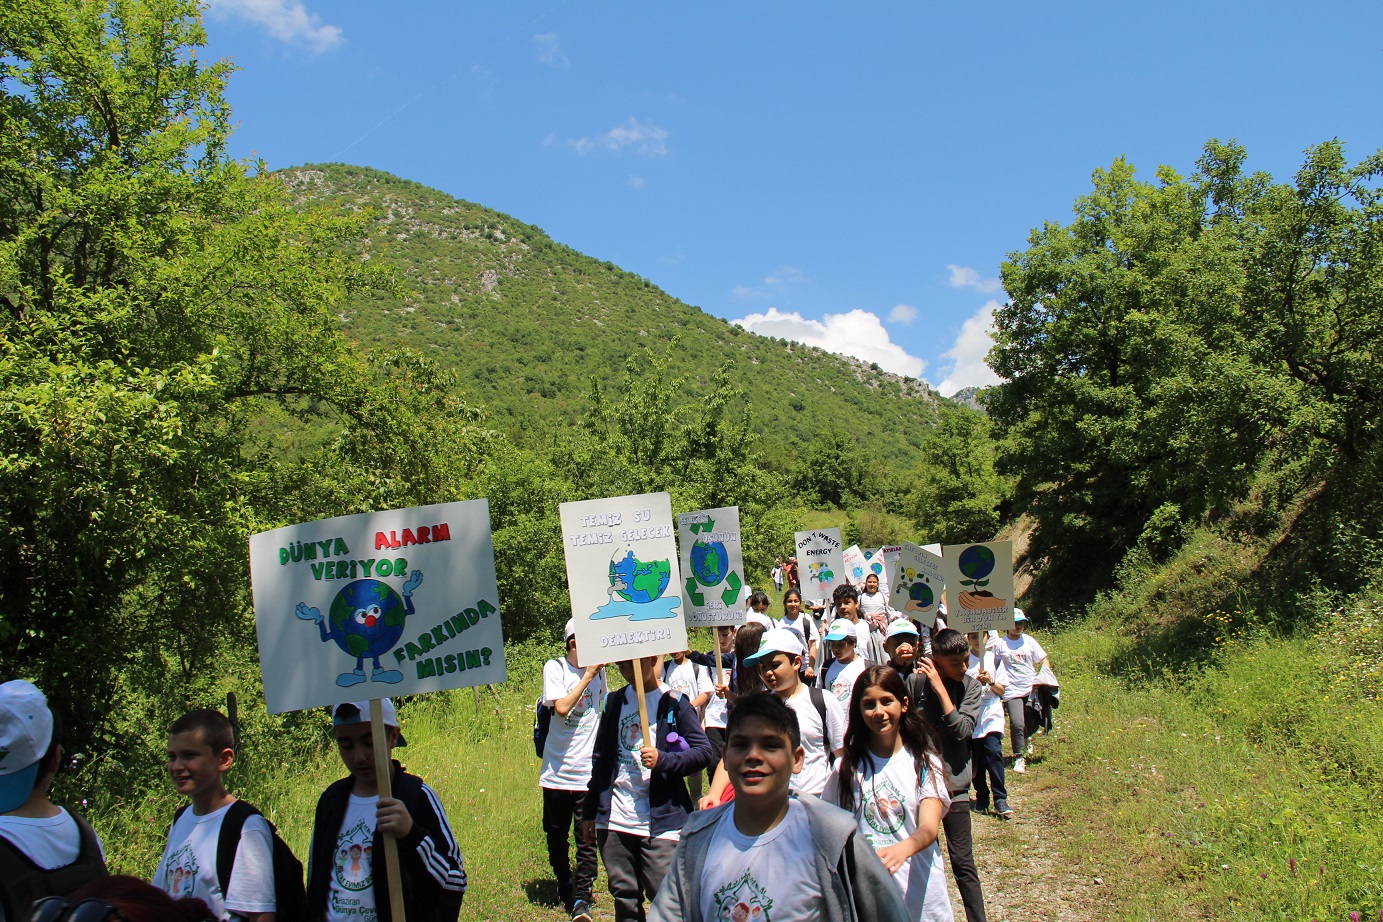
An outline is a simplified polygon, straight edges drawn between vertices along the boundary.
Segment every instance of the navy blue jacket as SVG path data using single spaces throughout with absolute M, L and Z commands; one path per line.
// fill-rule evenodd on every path
M 651 773 L 649 789 L 650 813 L 650 838 L 682 827 L 693 807 L 683 779 L 702 770 L 713 761 L 713 749 L 701 726 L 694 710 L 684 698 L 664 692 L 659 699 L 656 710 L 655 746 L 660 751 L 657 766 Z M 618 767 L 618 721 L 625 702 L 635 707 L 634 688 L 630 685 L 607 696 L 594 747 L 592 776 L 581 809 L 581 820 L 602 824 L 609 820 L 611 801 L 611 790 Z M 669 752 L 667 746 L 667 734 L 674 731 L 691 747 L 684 752 Z

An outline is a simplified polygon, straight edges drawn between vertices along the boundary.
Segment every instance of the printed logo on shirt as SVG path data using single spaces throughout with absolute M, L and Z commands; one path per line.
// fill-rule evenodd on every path
M 641 766 L 640 760 L 633 755 L 641 750 L 643 743 L 642 727 L 639 715 L 636 710 L 621 716 L 619 727 L 619 737 L 622 744 L 619 755 L 620 760 L 630 767 Z
M 165 868 L 165 877 L 163 889 L 175 898 L 189 897 L 193 896 L 197 874 L 200 869 L 190 843 L 185 842 L 169 856 Z
M 339 835 L 333 871 L 336 882 L 343 890 L 354 892 L 366 890 L 372 886 L 373 832 L 363 819 L 353 827 Z
M 749 870 L 742 877 L 718 890 L 713 897 L 713 903 L 715 910 L 714 922 L 772 922 L 769 911 L 773 906 L 773 901 Z
M 905 797 L 888 778 L 880 778 L 876 775 L 863 793 L 864 807 L 863 814 L 871 829 L 882 835 L 892 836 L 903 829 L 905 814 Z
M 588 684 L 578 699 L 574 707 L 568 713 L 564 719 L 567 728 L 575 728 L 580 724 L 581 720 L 595 705 L 594 696 L 592 687 Z
M 850 678 L 839 677 L 831 684 L 831 690 L 834 696 L 844 705 L 848 706 L 853 692 L 854 680 Z M 846 671 L 842 670 L 841 676 L 845 675 Z
M 375 922 L 378 914 L 376 909 L 361 906 L 362 900 L 345 896 L 338 891 L 332 890 L 330 896 L 330 903 L 332 914 L 338 918 L 352 919 L 357 916 L 360 922 Z

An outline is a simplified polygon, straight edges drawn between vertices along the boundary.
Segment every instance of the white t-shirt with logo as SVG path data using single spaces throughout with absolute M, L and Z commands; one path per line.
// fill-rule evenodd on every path
M 650 835 L 650 809 L 649 790 L 653 770 L 644 766 L 640 756 L 643 740 L 639 708 L 635 699 L 635 686 L 629 685 L 618 693 L 618 704 L 611 702 L 609 706 L 618 706 L 616 751 L 617 766 L 611 790 L 611 805 L 607 825 L 599 827 L 646 837 Z M 666 687 L 660 686 L 645 693 L 645 701 L 652 733 L 656 735 L 657 705 Z M 670 830 L 655 837 L 676 841 L 680 836 L 680 830 Z
M 1036 664 L 1047 658 L 1045 651 L 1037 641 L 1029 635 L 1023 633 L 1016 641 L 1005 634 L 994 647 L 998 659 L 1006 674 L 1007 681 L 1003 697 L 1005 701 L 1028 695 L 1032 689 L 1036 675 Z
M 247 817 L 243 825 L 228 892 L 223 896 L 216 873 L 218 842 L 221 825 L 231 805 L 198 817 L 190 807 L 175 822 L 152 882 L 176 898 L 191 896 L 204 900 L 219 919 L 226 920 L 246 913 L 274 912 L 276 908 L 272 862 L 272 834 L 267 820 L 258 815 Z
M 979 717 L 972 735 L 972 739 L 980 739 L 994 732 L 1003 733 L 1005 712 L 1002 699 L 988 687 L 984 685 L 980 703 Z M 975 679 L 982 670 L 988 672 L 992 682 L 1003 683 L 993 650 L 985 649 L 982 658 L 970 653 L 966 674 Z
M 665 661 L 663 669 L 663 681 L 673 694 L 687 699 L 689 704 L 704 693 L 710 693 L 714 698 L 714 684 L 707 668 L 695 663 L 689 659 L 685 659 L 680 664 L 673 660 Z
M 728 715 L 728 701 L 718 696 L 715 689 L 715 670 L 713 666 L 706 668 L 711 696 L 706 706 L 703 721 L 703 728 L 726 728 Z M 722 667 L 724 682 L 733 688 L 732 671 L 729 667 Z M 719 655 L 713 652 L 712 656 Z
M 76 861 L 80 853 L 81 832 L 76 822 L 66 810 L 59 807 L 59 813 L 51 817 L 36 818 L 15 816 L 0 816 L 0 835 L 37 865 L 46 870 L 51 870 L 69 865 Z M 103 844 L 100 851 L 104 858 Z
M 760 836 L 745 836 L 734 826 L 734 808 L 726 809 L 714 828 L 706 860 L 702 870 L 700 918 L 706 922 L 765 922 L 769 920 L 792 920 L 796 922 L 820 922 L 824 895 L 816 873 L 813 839 L 805 808 L 795 800 L 790 800 L 787 813 L 779 824 Z
M 826 671 L 826 687 L 836 698 L 841 704 L 843 709 L 848 709 L 855 682 L 869 664 L 857 654 L 849 663 L 844 664 L 839 661 L 833 661 Z
M 329 873 L 326 922 L 375 922 L 377 915 L 373 871 L 373 845 L 377 820 L 378 796 L 363 797 L 351 794 L 337 836 Z
M 793 794 L 808 793 L 819 796 L 831 773 L 831 765 L 825 748 L 822 723 L 807 686 L 799 684 L 797 692 L 785 702 L 797 715 L 804 754 L 804 763 L 801 771 L 793 775 L 790 788 Z M 824 692 L 823 697 L 829 730 L 831 751 L 843 748 L 846 723 L 845 711 L 834 695 Z
M 857 829 L 876 851 L 904 841 L 916 831 L 919 803 L 924 799 L 941 800 L 943 816 L 950 803 L 943 767 L 937 758 L 930 759 L 919 785 L 916 760 L 905 748 L 886 760 L 869 753 L 867 762 L 856 768 L 852 779 Z M 911 858 L 893 876 L 903 893 L 908 909 L 908 918 L 925 922 L 952 922 L 953 918 L 939 845 L 935 840 L 929 847 Z M 840 772 L 834 772 L 822 799 L 833 804 L 839 803 Z
M 790 620 L 785 617 L 778 620 L 774 626 L 783 628 L 793 631 L 803 642 L 805 650 L 809 650 L 811 641 L 816 640 L 819 635 L 819 630 L 813 618 L 803 611 L 796 620 Z M 804 662 L 807 656 L 804 651 Z
M 540 782 L 541 787 L 560 790 L 585 791 L 591 776 L 594 744 L 599 722 L 601 705 L 607 692 L 605 674 L 603 670 L 594 677 L 581 694 L 570 712 L 564 718 L 554 712 L 550 719 L 549 730 L 544 749 Z M 586 669 L 573 666 L 564 658 L 548 660 L 544 667 L 544 702 L 550 707 L 576 689 Z

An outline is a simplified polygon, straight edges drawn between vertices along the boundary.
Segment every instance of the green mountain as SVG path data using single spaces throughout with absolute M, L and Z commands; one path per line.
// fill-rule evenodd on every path
M 341 321 L 348 334 L 369 348 L 404 343 L 459 374 L 464 397 L 488 411 L 490 424 L 520 444 L 571 425 L 586 411 L 592 375 L 605 387 L 618 383 L 628 361 L 663 352 L 676 340 L 670 371 L 685 378 L 684 391 L 692 399 L 707 394 L 713 374 L 729 361 L 731 383 L 743 393 L 753 429 L 765 437 L 763 447 L 783 463 L 804 444 L 834 430 L 860 438 L 877 460 L 910 467 L 924 434 L 936 423 L 938 399 L 924 382 L 884 372 L 878 366 L 787 341 L 755 335 L 674 298 L 644 279 L 557 243 L 538 227 L 384 172 L 331 163 L 293 168 L 282 173 L 300 203 L 366 212 L 370 223 L 362 258 L 384 260 L 400 269 L 406 297 L 360 296 L 342 311 Z

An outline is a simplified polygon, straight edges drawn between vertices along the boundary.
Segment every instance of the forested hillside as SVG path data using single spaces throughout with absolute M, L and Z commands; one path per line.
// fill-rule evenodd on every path
M 396 267 L 407 294 L 361 294 L 343 303 L 340 316 L 345 334 L 371 348 L 408 345 L 456 373 L 459 391 L 469 402 L 486 408 L 492 424 L 520 444 L 533 444 L 580 421 L 586 409 L 592 376 L 606 387 L 616 382 L 629 359 L 644 361 L 648 349 L 661 354 L 675 338 L 666 371 L 683 381 L 678 393 L 694 401 L 710 395 L 716 372 L 725 367 L 727 384 L 741 393 L 729 410 L 747 410 L 750 430 L 765 438 L 760 449 L 778 465 L 790 465 L 793 454 L 829 433 L 870 440 L 871 452 L 888 465 L 911 465 L 937 414 L 937 398 L 922 380 L 891 374 L 874 365 L 799 344 L 755 335 L 677 300 L 640 277 L 556 242 L 540 229 L 481 206 L 375 170 L 340 163 L 295 168 L 282 174 L 297 202 L 365 216 L 367 223 L 358 245 L 363 257 Z

